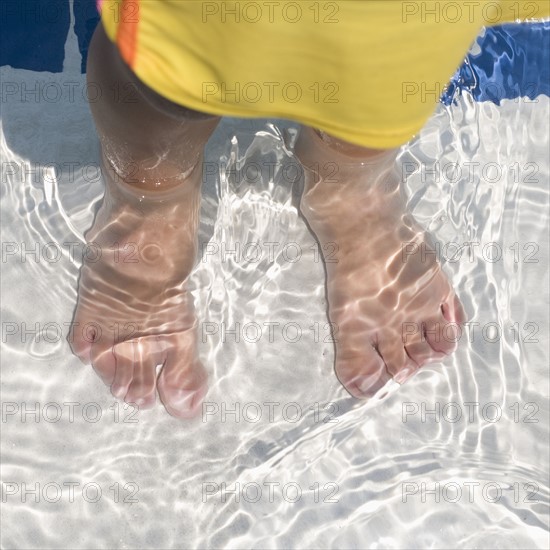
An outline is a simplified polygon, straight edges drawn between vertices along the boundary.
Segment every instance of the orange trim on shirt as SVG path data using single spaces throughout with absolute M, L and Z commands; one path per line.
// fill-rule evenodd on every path
M 121 55 L 125 61 L 130 67 L 134 66 L 136 55 L 140 5 L 138 0 L 122 0 L 119 13 L 120 21 L 117 30 L 116 41 Z

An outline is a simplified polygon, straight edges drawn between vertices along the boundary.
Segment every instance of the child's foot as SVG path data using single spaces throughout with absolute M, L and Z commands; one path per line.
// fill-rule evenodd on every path
M 169 413 L 181 417 L 190 417 L 197 413 L 206 391 L 206 373 L 197 356 L 196 323 L 191 296 L 185 286 L 185 281 L 192 269 L 196 253 L 196 238 L 199 211 L 202 162 L 193 172 L 173 190 L 141 192 L 123 183 L 115 183 L 112 170 L 104 169 L 106 188 L 104 200 L 86 237 L 89 246 L 81 271 L 74 325 L 68 339 L 74 352 L 83 362 L 91 364 L 116 397 L 145 409 L 154 405 L 157 387 L 162 401 Z M 156 366 L 163 364 L 158 380 Z
M 304 128 L 296 147 L 297 155 L 306 167 L 306 184 L 301 203 L 301 210 L 318 239 L 325 257 L 330 320 L 333 324 L 336 347 L 336 373 L 348 391 L 356 397 L 370 397 L 391 378 L 402 383 L 426 363 L 441 359 L 454 350 L 456 343 L 456 323 L 463 323 L 465 319 L 463 309 L 448 280 L 434 256 L 423 231 L 406 211 L 398 176 L 394 171 L 395 150 L 376 154 L 363 162 L 330 146 L 310 129 Z

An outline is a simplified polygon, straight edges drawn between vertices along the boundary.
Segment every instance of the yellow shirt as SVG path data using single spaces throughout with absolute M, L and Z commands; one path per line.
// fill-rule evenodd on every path
M 433 111 L 441 93 L 482 27 L 516 20 L 541 19 L 550 15 L 550 1 L 420 0 L 269 1 L 121 0 L 104 0 L 101 4 L 102 21 L 110 39 L 117 44 L 124 59 L 142 81 L 168 99 L 196 110 L 222 115 L 241 117 L 277 117 L 290 119 L 319 128 L 342 139 L 368 147 L 389 148 L 403 144 L 419 131 Z

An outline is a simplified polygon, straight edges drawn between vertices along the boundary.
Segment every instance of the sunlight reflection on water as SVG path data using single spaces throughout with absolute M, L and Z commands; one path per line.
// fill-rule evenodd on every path
M 58 162 L 56 177 L 38 167 L 34 172 L 6 171 L 2 189 L 3 252 L 2 305 L 2 426 L 3 444 L 2 479 L 4 548 L 298 547 L 381 548 L 545 548 L 548 498 L 547 477 L 548 410 L 546 388 L 548 358 L 547 319 L 548 295 L 548 97 L 541 96 L 536 103 L 477 104 L 463 95 L 456 107 L 440 107 L 417 139 L 399 154 L 411 207 L 419 222 L 431 230 L 440 244 L 441 258 L 471 320 L 456 353 L 442 364 L 429 365 L 404 386 L 394 386 L 385 398 L 362 403 L 350 398 L 333 375 L 334 353 L 327 324 L 323 266 L 317 246 L 296 208 L 296 173 L 292 150 L 295 125 L 282 122 L 224 120 L 208 146 L 206 161 L 212 163 L 205 182 L 200 235 L 200 256 L 192 276 L 193 294 L 200 320 L 201 355 L 212 381 L 201 419 L 183 422 L 168 416 L 161 407 L 141 413 L 115 401 L 93 372 L 72 356 L 62 334 L 74 307 L 84 232 L 102 195 L 102 183 L 92 170 L 99 157 L 96 141 L 86 105 L 51 105 L 37 117 L 38 105 L 2 110 L 2 161 L 21 166 Z M 79 163 L 73 174 L 62 164 L 70 160 Z

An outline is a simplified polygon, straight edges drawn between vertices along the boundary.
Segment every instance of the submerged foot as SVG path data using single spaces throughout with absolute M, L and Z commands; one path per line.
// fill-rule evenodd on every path
M 174 416 L 191 417 L 197 413 L 207 389 L 207 375 L 197 356 L 196 323 L 191 296 L 186 288 L 186 280 L 194 264 L 200 200 L 201 169 L 200 165 L 175 189 L 165 192 L 139 192 L 120 182 L 115 182 L 110 170 L 103 170 L 106 181 L 105 198 L 85 239 L 89 244 L 80 275 L 77 306 L 68 340 L 74 353 L 85 363 L 90 363 L 115 397 L 143 408 L 153 407 L 157 391 L 167 411 Z M 163 366 L 157 378 L 157 365 Z
M 441 268 L 423 230 L 407 212 L 397 176 L 394 171 L 395 152 L 386 152 L 361 161 L 333 150 L 311 130 L 305 129 L 297 145 L 298 156 L 306 168 L 306 185 L 301 204 L 301 210 L 318 239 L 323 252 L 332 252 L 325 257 L 330 320 L 333 325 L 336 348 L 336 373 L 341 382 L 353 396 L 361 398 L 373 396 L 391 377 L 401 384 L 426 363 L 438 360 L 453 352 L 456 346 L 456 327 L 465 321 L 463 309 L 448 279 Z

